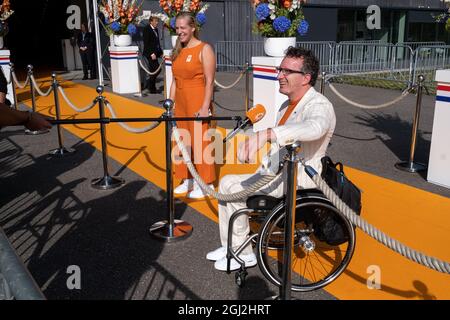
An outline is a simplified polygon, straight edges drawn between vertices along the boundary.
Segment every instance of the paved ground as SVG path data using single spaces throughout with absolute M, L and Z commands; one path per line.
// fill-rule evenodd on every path
M 177 202 L 177 215 L 194 225 L 194 233 L 188 240 L 171 244 L 163 244 L 149 237 L 147 230 L 154 222 L 165 219 L 165 193 L 130 170 L 111 160 L 111 173 L 121 175 L 128 183 L 118 190 L 101 192 L 90 188 L 88 181 L 102 175 L 101 156 L 91 145 L 66 132 L 66 145 L 78 149 L 74 155 L 65 159 L 49 159 L 46 152 L 56 146 L 55 129 L 49 134 L 31 137 L 23 134 L 22 128 L 12 127 L 0 132 L 0 225 L 10 238 L 13 245 L 48 298 L 55 299 L 264 299 L 277 293 L 277 289 L 265 280 L 257 268 L 250 269 L 247 285 L 241 290 L 235 285 L 233 276 L 217 272 L 210 263 L 205 262 L 204 254 L 218 243 L 217 225 L 181 202 Z M 347 106 L 329 90 L 325 93 L 334 104 L 338 120 L 336 132 L 329 150 L 331 157 L 349 166 L 450 198 L 450 190 L 426 182 L 426 174 L 408 174 L 394 169 L 395 162 L 408 157 L 411 132 L 411 120 L 414 112 L 415 96 L 410 96 L 391 108 L 369 111 Z M 416 156 L 417 161 L 428 163 L 435 97 L 424 96 Z M 215 95 L 217 115 L 243 115 L 244 88 L 242 80 L 237 87 L 230 90 L 218 90 Z M 360 103 L 377 104 L 391 100 L 401 93 L 397 91 L 337 85 L 344 95 Z M 66 282 L 69 275 L 65 272 L 70 264 L 81 267 L 82 290 L 68 290 Z M 301 299 L 335 299 L 324 290 L 295 296 Z M 163 98 L 161 93 L 141 98 L 131 97 L 157 106 Z M 238 74 L 218 73 L 217 79 L 225 84 L 232 83 Z M 94 81 L 83 81 L 85 85 L 96 86 Z M 78 74 L 67 75 L 76 81 Z

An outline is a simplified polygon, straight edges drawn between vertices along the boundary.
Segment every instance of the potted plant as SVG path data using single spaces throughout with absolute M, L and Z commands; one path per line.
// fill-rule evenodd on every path
M 444 23 L 445 25 L 445 30 L 448 32 L 450 32 L 450 0 L 445 0 L 443 1 L 447 7 L 447 9 L 442 13 L 438 15 L 432 15 L 436 22 L 439 23 Z
M 200 0 L 160 0 L 160 6 L 163 12 L 155 15 L 164 23 L 164 27 L 167 28 L 172 38 L 172 46 L 175 47 L 176 40 L 177 38 L 175 26 L 176 16 L 181 12 L 189 12 L 193 13 L 196 17 L 197 26 L 199 31 L 206 21 L 206 16 L 205 12 L 210 5 L 204 3 Z
M 286 49 L 290 46 L 295 46 L 296 40 L 296 35 L 304 36 L 308 31 L 309 25 L 304 16 L 302 6 L 306 1 L 304 0 L 251 0 L 255 13 L 256 20 L 253 27 L 254 32 L 258 33 L 264 37 L 264 49 L 266 54 L 270 56 L 283 56 Z
M 0 6 L 0 49 L 4 48 L 4 44 L 3 37 L 7 35 L 8 31 L 9 31 L 7 22 L 5 21 L 15 12 L 10 9 L 10 4 L 9 0 L 4 0 Z
M 113 35 L 114 43 L 117 46 L 127 46 L 131 45 L 133 35 L 137 33 L 137 24 L 147 17 L 138 15 L 142 6 L 143 0 L 137 6 L 137 0 L 103 0 L 100 6 L 100 10 L 105 18 L 105 27 L 109 36 Z

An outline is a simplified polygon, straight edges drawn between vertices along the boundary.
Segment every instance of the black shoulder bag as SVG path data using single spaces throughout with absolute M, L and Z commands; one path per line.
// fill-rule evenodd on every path
M 350 207 L 356 214 L 360 215 L 362 206 L 361 201 L 361 191 L 345 176 L 343 163 L 338 162 L 334 164 L 330 157 L 326 156 L 321 159 L 322 165 L 322 172 L 321 176 L 332 190 L 338 195 L 340 199 Z M 333 215 L 326 215 L 317 218 L 319 219 L 315 233 L 318 238 L 322 241 L 324 241 L 331 245 L 338 245 L 343 243 L 348 240 L 348 235 L 344 233 L 345 228 L 339 223 L 340 219 Z

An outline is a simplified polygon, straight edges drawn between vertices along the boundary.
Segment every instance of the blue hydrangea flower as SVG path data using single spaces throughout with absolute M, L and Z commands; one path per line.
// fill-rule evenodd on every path
M 127 28 L 128 33 L 131 35 L 132 35 L 136 34 L 137 30 L 136 26 L 133 24 L 129 24 Z
M 284 16 L 279 16 L 281 17 L 277 17 L 273 22 L 273 26 L 275 30 L 276 31 L 280 33 L 284 33 L 289 30 L 289 29 L 291 26 L 291 22 L 288 18 Z
M 255 10 L 255 14 L 257 18 L 258 21 L 261 21 L 268 17 L 270 15 L 270 11 L 269 7 L 267 3 L 262 3 L 258 5 Z
M 302 36 L 306 35 L 308 31 L 309 27 L 309 23 L 305 20 L 302 20 L 297 29 L 297 32 Z
M 176 29 L 176 17 L 172 17 L 170 20 L 170 27 L 174 29 Z
M 196 16 L 197 23 L 201 26 L 206 22 L 206 15 L 203 13 L 198 13 Z
M 115 32 L 119 31 L 121 27 L 120 25 L 121 24 L 116 21 L 115 20 L 112 24 L 111 22 L 111 29 Z

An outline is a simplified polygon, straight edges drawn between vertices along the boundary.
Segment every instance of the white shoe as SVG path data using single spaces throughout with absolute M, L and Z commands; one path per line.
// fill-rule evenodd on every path
M 256 254 L 252 253 L 251 254 L 245 255 L 239 255 L 239 258 L 243 260 L 245 264 L 245 267 L 249 268 L 250 267 L 256 266 L 257 262 Z M 215 262 L 214 266 L 217 270 L 222 271 L 227 271 L 227 258 L 225 257 Z M 230 263 L 230 271 L 232 271 L 240 269 L 241 265 L 238 261 L 233 258 L 231 258 Z
M 188 192 L 193 189 L 194 184 L 192 183 L 194 182 L 193 179 L 184 179 L 183 183 L 174 189 L 174 194 L 184 194 Z
M 187 196 L 188 198 L 193 199 L 202 199 L 208 196 L 208 194 L 204 192 L 201 188 L 197 183 L 198 182 L 194 182 L 194 188 Z M 210 187 L 208 188 L 214 189 L 214 186 L 211 184 L 207 186 Z
M 221 247 L 211 252 L 210 252 L 206 255 L 206 259 L 213 261 L 216 261 L 226 257 L 227 250 L 226 247 Z

